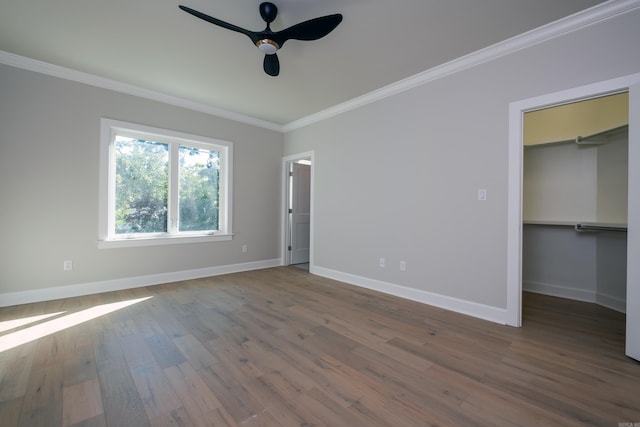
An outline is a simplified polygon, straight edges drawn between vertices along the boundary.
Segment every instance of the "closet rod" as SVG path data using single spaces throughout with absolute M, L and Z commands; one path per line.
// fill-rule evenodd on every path
M 615 226 L 597 225 L 579 224 L 581 223 L 575 225 L 575 230 L 579 232 L 588 231 L 608 231 L 623 232 L 627 232 L 627 227 Z
M 626 123 L 625 125 L 619 126 L 586 136 L 577 136 L 575 139 L 575 143 L 579 145 L 596 145 L 605 144 L 609 142 L 607 139 L 603 140 L 597 137 L 603 137 L 607 138 L 609 134 L 619 131 L 628 127 Z

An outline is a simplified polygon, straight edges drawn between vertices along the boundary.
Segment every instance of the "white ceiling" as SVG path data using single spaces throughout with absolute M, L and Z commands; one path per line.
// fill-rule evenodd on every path
M 395 0 L 274 0 L 280 14 L 272 26 L 274 32 L 305 20 L 333 13 L 343 13 L 343 22 L 325 38 L 315 41 L 289 40 L 278 53 L 281 69 L 279 77 L 267 76 L 262 69 L 262 55 L 246 36 L 209 24 L 178 9 L 179 3 L 250 30 L 261 30 L 265 27 L 258 10 L 259 0 L 0 0 L 0 50 L 44 62 L 65 67 L 281 125 L 287 124 L 429 69 L 603 2 L 599 0 Z

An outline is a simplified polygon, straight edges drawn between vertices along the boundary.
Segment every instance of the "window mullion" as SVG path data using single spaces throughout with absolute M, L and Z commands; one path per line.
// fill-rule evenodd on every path
M 219 192 L 218 194 L 219 206 L 228 206 L 227 196 L 228 192 L 227 182 L 227 178 L 226 174 L 219 174 Z M 228 230 L 227 213 L 231 212 L 224 209 L 219 209 L 219 229 Z M 220 166 L 221 170 L 229 170 L 230 166 L 228 163 L 228 150 L 220 150 Z
M 168 215 L 168 233 L 173 234 L 178 233 L 179 229 L 179 151 L 179 144 L 175 143 L 170 143 L 169 158 L 169 174 L 168 203 L 169 214 Z

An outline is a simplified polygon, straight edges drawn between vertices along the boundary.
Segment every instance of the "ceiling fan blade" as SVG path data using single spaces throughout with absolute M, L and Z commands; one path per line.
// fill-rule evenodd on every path
M 278 76 L 280 67 L 278 58 L 276 54 L 269 55 L 265 55 L 263 63 L 264 71 L 269 75 L 274 76 Z
M 288 28 L 273 34 L 274 35 L 270 37 L 281 46 L 289 39 L 304 40 L 317 40 L 327 35 L 340 24 L 343 18 L 342 14 L 334 14 L 312 19 L 292 26 Z
M 203 13 L 182 5 L 178 5 L 180 9 L 190 14 L 206 21 L 224 28 L 244 34 L 251 38 L 252 40 L 256 37 L 256 33 L 226 22 Z

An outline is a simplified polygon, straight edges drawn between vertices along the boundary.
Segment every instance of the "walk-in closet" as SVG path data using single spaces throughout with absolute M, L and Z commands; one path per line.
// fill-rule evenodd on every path
M 523 206 L 523 290 L 595 303 L 621 312 L 625 312 L 627 261 L 628 139 L 628 94 L 625 92 L 525 113 L 524 123 Z

